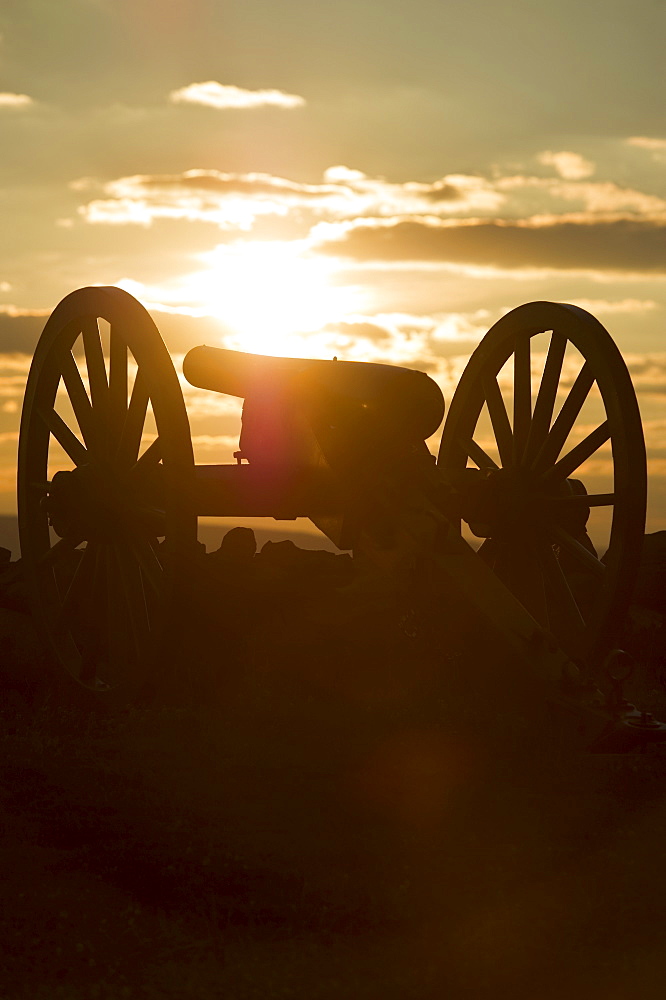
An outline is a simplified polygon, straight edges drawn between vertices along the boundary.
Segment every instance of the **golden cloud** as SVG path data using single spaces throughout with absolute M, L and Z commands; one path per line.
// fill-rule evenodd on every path
M 20 93 L 4 92 L 0 92 L 0 108 L 14 109 L 19 110 L 26 109 L 34 104 L 33 99 L 28 95 Z
M 554 152 L 550 151 L 544 151 L 537 156 L 538 162 L 544 165 L 553 166 L 560 176 L 569 180 L 579 180 L 591 176 L 595 170 L 595 164 L 577 153 L 569 151 Z
M 232 85 L 223 85 L 215 80 L 191 84 L 171 92 L 168 99 L 173 103 L 185 103 L 202 105 L 216 109 L 235 110 L 253 109 L 261 107 L 272 107 L 291 109 L 304 106 L 306 102 L 303 97 L 274 89 L 248 90 Z
M 359 261 L 439 261 L 443 263 L 464 264 L 508 270 L 525 268 L 555 270 L 598 271 L 666 274 L 666 219 L 658 221 L 641 221 L 632 217 L 601 220 L 582 217 L 575 221 L 561 221 L 555 218 L 511 221 L 503 220 L 444 220 L 432 219 L 356 221 L 352 223 L 322 224 L 313 230 L 313 246 L 318 252 Z
M 592 215 L 622 212 L 652 216 L 666 214 L 666 199 L 630 188 L 625 188 L 609 181 L 589 181 L 583 177 L 575 179 L 569 177 L 547 178 L 528 175 L 510 175 L 495 179 L 494 183 L 498 191 L 515 199 L 515 205 L 509 204 L 509 210 L 524 215 L 524 210 L 530 203 L 527 199 L 538 197 L 544 211 L 549 204 L 552 211 L 562 211 L 562 204 L 568 212 L 571 205 L 577 205 L 583 211 Z
M 655 311 L 661 307 L 656 300 L 627 298 L 618 300 L 594 299 L 582 299 L 576 298 L 576 305 L 595 315 L 614 315 L 618 314 L 631 315 L 638 315 Z
M 257 218 L 263 216 L 284 216 L 293 210 L 310 213 L 313 218 L 352 219 L 363 217 L 392 217 L 398 215 L 426 215 L 443 216 L 468 212 L 496 212 L 506 197 L 487 180 L 477 176 L 451 175 L 429 182 L 392 183 L 342 166 L 327 169 L 320 184 L 301 183 L 263 173 L 236 174 L 212 170 L 190 170 L 178 175 L 134 175 L 113 180 L 102 187 L 104 197 L 93 199 L 78 210 L 88 224 L 149 224 L 160 218 L 211 222 L 223 228 L 249 229 Z M 87 192 L 96 185 L 90 178 L 83 178 L 70 184 L 73 190 Z
M 28 355 L 32 354 L 44 324 L 49 311 L 37 310 L 25 310 L 10 306 L 2 306 L 0 310 L 0 343 L 3 353 L 3 368 L 7 360 L 7 355 L 15 354 Z
M 488 178 L 476 175 L 449 174 L 428 182 L 416 181 L 392 182 L 340 164 L 326 169 L 321 182 L 306 183 L 260 172 L 239 173 L 194 169 L 178 174 L 135 175 L 118 178 L 101 185 L 87 177 L 71 183 L 71 188 L 89 197 L 92 190 L 100 193 L 79 207 L 79 215 L 89 224 L 149 226 L 161 219 L 211 223 L 223 230 L 249 232 L 260 219 L 285 221 L 291 235 L 305 236 L 311 227 L 321 221 L 373 226 L 419 223 L 425 227 L 453 217 L 466 219 L 459 227 L 482 224 L 496 228 L 495 243 L 513 227 L 552 228 L 550 238 L 566 236 L 564 226 L 616 225 L 615 234 L 633 219 L 642 226 L 666 224 L 666 200 L 656 195 L 606 182 L 587 179 L 592 165 L 574 152 L 544 152 L 539 157 L 555 166 L 560 176 L 507 175 Z M 528 263 L 536 269 L 545 267 L 538 258 Z M 589 229 L 580 239 L 589 244 L 592 235 Z M 633 249 L 636 235 L 634 230 L 628 239 Z M 522 234 L 521 245 L 528 239 Z
M 641 136 L 629 137 L 626 141 L 628 145 L 653 151 L 666 151 L 666 139 L 660 138 L 654 138 Z

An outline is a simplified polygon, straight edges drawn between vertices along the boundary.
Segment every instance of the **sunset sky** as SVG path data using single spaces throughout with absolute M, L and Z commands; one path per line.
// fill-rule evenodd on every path
M 203 342 L 265 353 L 385 361 L 425 369 L 440 381 L 447 400 L 470 351 L 497 318 L 521 302 L 540 299 L 574 302 L 590 310 L 608 327 L 626 356 L 639 392 L 650 456 L 651 492 L 649 530 L 666 527 L 666 140 L 663 70 L 666 6 L 663 0 L 605 0 L 601 2 L 340 0 L 334 4 L 264 0 L 6 0 L 0 7 L 0 194 L 3 220 L 0 266 L 0 512 L 13 512 L 16 442 L 26 367 L 45 317 L 65 294 L 85 284 L 119 284 L 150 308 L 176 360 L 191 346 Z M 228 461 L 237 432 L 238 404 L 193 390 L 186 394 L 199 461 Z

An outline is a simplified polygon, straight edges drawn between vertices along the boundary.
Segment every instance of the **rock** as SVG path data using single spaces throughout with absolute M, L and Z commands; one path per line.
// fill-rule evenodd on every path
M 28 613 L 30 609 L 23 575 L 21 561 L 0 563 L 0 607 L 8 608 L 21 612 Z
M 247 568 L 251 563 L 257 551 L 256 538 L 253 529 L 246 527 L 238 526 L 229 530 L 224 536 L 218 549 L 208 555 L 208 560 L 231 570 L 242 567 Z

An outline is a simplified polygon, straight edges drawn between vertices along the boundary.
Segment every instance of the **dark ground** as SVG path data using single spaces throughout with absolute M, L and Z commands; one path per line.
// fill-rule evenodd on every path
M 479 641 L 436 654 L 388 611 L 364 605 L 362 630 L 351 610 L 332 625 L 325 600 L 309 599 L 307 623 L 282 585 L 257 629 L 242 641 L 222 619 L 157 702 L 118 713 L 92 709 L 51 676 L 6 571 L 0 619 L 5 696 L 0 723 L 2 889 L 0 991 L 1 1000 L 68 998 L 345 998 L 510 998 L 519 1000 L 624 1000 L 661 995 L 666 987 L 666 767 L 658 754 L 626 759 L 568 755 L 543 737 L 544 713 L 505 689 L 510 670 Z M 654 577 L 632 615 L 632 635 L 647 664 L 633 685 L 645 708 L 663 709 L 662 628 Z M 328 571 L 339 581 L 349 567 L 328 562 Z

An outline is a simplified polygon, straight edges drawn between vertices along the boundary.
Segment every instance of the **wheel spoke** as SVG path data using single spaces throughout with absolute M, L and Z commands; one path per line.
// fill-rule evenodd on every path
M 518 594 L 527 611 L 545 628 L 549 628 L 550 621 L 544 577 L 537 551 L 531 544 L 528 551 L 525 555 L 519 568 L 520 578 L 520 588 Z
M 107 545 L 104 558 L 104 570 L 106 582 L 106 592 L 104 596 L 104 645 L 109 671 L 109 681 L 115 686 L 128 680 L 132 671 L 136 671 L 141 666 L 141 649 L 135 626 L 133 601 L 128 591 L 125 571 L 121 557 L 122 546 L 112 542 Z
M 116 430 L 116 434 L 120 435 L 124 424 L 127 411 L 128 381 L 128 364 L 127 349 L 117 330 L 112 327 L 110 335 L 109 384 L 109 398 L 110 420 L 111 427 Z
M 138 561 L 143 575 L 149 585 L 159 598 L 163 595 L 165 586 L 164 570 L 152 545 L 144 538 L 137 538 L 132 541 L 132 550 Z
M 560 333 L 553 331 L 539 389 L 534 408 L 526 450 L 526 457 L 528 464 L 542 446 L 550 428 L 567 343 L 567 339 Z
M 106 554 L 102 545 L 95 545 L 93 550 L 94 556 L 94 565 L 91 589 L 90 617 L 85 623 L 85 638 L 82 645 L 79 679 L 83 684 L 89 684 L 95 679 L 103 644 L 102 639 L 104 632 L 103 623 L 106 619 L 107 584 L 106 573 Z
M 95 630 L 88 635 L 83 645 L 81 653 L 81 661 L 78 676 L 80 683 L 88 684 L 93 681 L 96 675 L 101 645 L 99 632 Z
M 590 367 L 586 361 L 579 373 L 550 431 L 537 455 L 532 467 L 538 472 L 542 472 L 555 463 L 569 435 L 594 383 L 595 379 Z
M 617 499 L 615 493 L 605 493 L 603 494 L 580 494 L 554 498 L 551 498 L 551 502 L 555 502 L 565 508 L 611 506 L 615 504 Z
M 88 463 L 89 457 L 87 450 L 56 411 L 52 409 L 39 408 L 37 412 L 42 420 L 76 466 L 81 466 Z
M 509 588 L 532 617 L 545 627 L 548 627 L 549 619 L 545 594 L 543 573 L 537 556 L 530 541 L 523 538 L 518 538 L 503 546 L 504 552 L 500 567 L 500 572 Z
M 605 575 L 606 569 L 605 565 L 588 549 L 565 529 L 558 525 L 550 525 L 548 530 L 554 539 L 560 544 L 583 565 L 598 577 L 601 578 Z
M 481 469 L 498 469 L 496 462 L 485 452 L 483 448 L 470 438 L 466 448 L 466 452 L 469 456 L 476 464 Z
M 489 537 L 484 539 L 477 551 L 477 555 L 492 569 L 494 567 L 497 551 L 497 543 L 495 539 Z
M 108 395 L 108 388 L 106 370 L 100 334 L 97 320 L 92 318 L 86 318 L 82 324 L 83 341 L 90 388 L 90 395 L 93 407 L 101 415 L 103 426 L 106 422 Z
M 158 436 L 140 457 L 130 471 L 130 475 L 140 474 L 144 470 L 159 463 L 162 458 L 162 451 L 160 439 Z
M 96 418 L 78 368 L 71 352 L 67 352 L 62 363 L 62 376 L 76 418 L 88 450 L 94 449 L 99 430 L 96 426 Z
M 542 620 L 542 596 L 533 593 L 540 584 L 531 567 L 517 556 L 510 536 L 514 535 L 524 549 L 531 547 L 542 573 L 549 631 L 592 677 L 601 666 L 606 652 L 618 638 L 640 562 L 640 540 L 644 526 L 646 479 L 645 449 L 639 411 L 629 372 L 613 340 L 601 324 L 582 309 L 561 303 L 533 302 L 501 317 L 474 351 L 456 387 L 443 430 L 438 459 L 449 482 L 464 494 L 454 514 L 478 520 L 473 526 L 480 534 L 493 533 L 479 548 L 479 557 L 532 614 Z M 611 533 L 613 558 L 599 560 L 586 528 L 594 534 Z M 588 494 L 580 480 L 608 469 L 608 484 L 593 486 Z M 513 393 L 511 404 L 505 386 L 513 376 Z M 498 474 L 486 451 L 503 467 Z M 482 471 L 463 473 L 467 465 Z M 535 357 L 542 341 L 544 355 Z
M 511 427 L 502 395 L 495 376 L 483 377 L 482 386 L 502 465 L 506 467 L 512 465 L 513 455 L 513 437 Z
M 568 635 L 573 637 L 582 633 L 585 628 L 585 622 L 561 566 L 550 544 L 545 542 L 539 546 L 538 554 L 539 562 L 552 599 L 552 606 L 553 612 L 549 617 L 558 621 Z
M 172 579 L 169 552 L 157 546 L 164 536 L 175 550 L 196 537 L 196 513 L 164 488 L 164 479 L 175 475 L 189 496 L 194 470 L 191 435 L 179 381 L 162 338 L 147 311 L 123 290 L 111 288 L 84 288 L 66 297 L 49 319 L 30 367 L 24 397 L 18 457 L 18 521 L 27 592 L 37 623 L 62 670 L 93 692 L 114 691 L 114 697 L 128 702 L 140 689 L 150 663 L 150 651 L 163 624 L 163 598 Z M 160 560 L 168 563 L 166 574 Z
M 106 545 L 105 561 L 105 571 L 107 583 L 105 631 L 106 635 L 105 644 L 109 656 L 110 677 L 115 685 L 123 675 L 123 668 L 127 668 L 127 656 L 129 648 L 134 645 L 129 601 L 126 593 L 123 575 L 120 564 L 116 544 Z
M 566 479 L 610 439 L 610 429 L 608 421 L 605 421 L 569 452 L 564 457 L 548 470 L 544 477 L 544 482 L 550 483 L 559 480 Z
M 36 565 L 41 568 L 57 563 L 64 557 L 72 552 L 85 538 L 76 536 L 62 538 L 49 549 L 37 560 Z
M 127 618 L 124 633 L 124 637 L 133 650 L 136 658 L 137 663 L 141 662 L 150 633 L 150 624 L 144 589 L 142 583 L 140 569 L 133 552 L 124 545 L 116 545 L 115 552 L 122 588 L 122 594 Z
M 149 395 L 141 370 L 139 370 L 136 376 L 118 447 L 118 458 L 123 464 L 134 465 L 137 460 L 148 407 Z
M 82 598 L 89 594 L 94 575 L 96 560 L 94 548 L 89 542 L 78 563 L 65 593 L 58 615 L 58 624 L 64 624 L 75 613 L 80 612 L 80 602 Z
M 490 553 L 492 560 L 493 571 L 504 584 L 510 589 L 512 589 L 512 554 L 508 544 L 505 542 L 499 542 L 494 539 L 488 539 L 489 542 L 494 543 Z
M 517 338 L 514 354 L 513 418 L 513 462 L 517 466 L 523 463 L 531 422 L 531 361 L 530 340 L 529 336 L 522 335 Z

